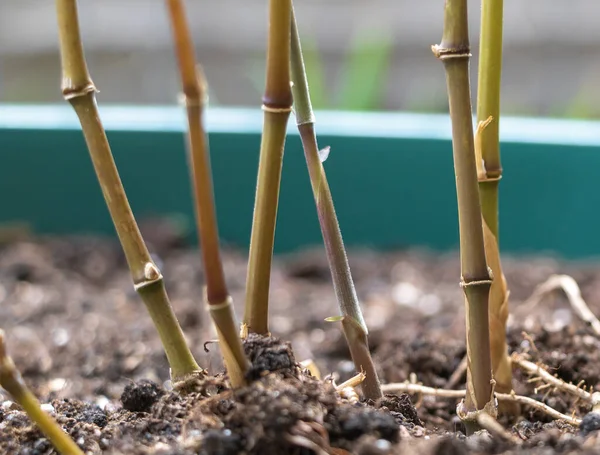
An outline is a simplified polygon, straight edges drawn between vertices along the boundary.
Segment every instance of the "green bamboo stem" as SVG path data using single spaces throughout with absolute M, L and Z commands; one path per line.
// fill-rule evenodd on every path
M 461 283 L 466 299 L 467 355 L 468 364 L 466 397 L 457 410 L 459 415 L 465 422 L 469 433 L 477 428 L 477 413 L 483 410 L 494 413 L 489 333 L 488 302 L 491 280 L 490 273 L 486 261 L 475 157 L 469 77 L 470 46 L 468 37 L 467 0 L 445 0 L 444 29 L 441 44 L 432 47 L 434 54 L 444 63 L 452 124 L 453 153 L 457 192 L 459 223 L 461 267 Z
M 478 165 L 479 192 L 483 218 L 493 236 L 499 251 L 499 211 L 498 207 L 499 195 L 499 185 L 502 174 L 499 140 L 500 101 L 502 62 L 503 18 L 503 0 L 482 0 L 477 115 L 478 125 L 487 124 L 478 131 L 478 144 L 481 161 Z M 512 389 L 512 369 L 506 341 L 506 324 L 508 316 L 508 295 L 499 256 L 498 259 L 489 262 L 496 280 L 502 280 L 504 285 L 501 289 L 496 282 L 494 286 L 503 291 L 493 289 L 490 298 L 490 331 L 493 374 L 497 382 L 497 391 L 508 394 Z M 519 412 L 514 407 L 508 410 L 512 413 Z
M 206 293 L 205 298 L 219 338 L 219 343 L 233 388 L 245 385 L 245 374 L 249 366 L 236 326 L 232 302 L 225 281 L 220 251 L 217 217 L 215 212 L 214 195 L 208 140 L 204 127 L 203 114 L 207 96 L 207 83 L 201 68 L 197 68 L 193 43 L 182 0 L 166 0 L 170 18 L 188 119 L 188 145 L 192 175 L 198 236 L 200 240 L 202 256 L 206 279 Z
M 502 173 L 499 145 L 500 93 L 502 62 L 503 20 L 503 0 L 482 0 L 480 46 L 478 80 L 477 115 L 478 124 L 492 116 L 492 121 L 481 133 L 482 155 L 485 165 L 486 179 L 480 180 L 479 184 L 483 217 L 494 236 L 499 240 L 498 213 L 498 186 Z
M 382 397 L 381 388 L 374 363 L 368 347 L 368 332 L 363 317 L 351 273 L 349 264 L 326 175 L 319 153 L 315 131 L 315 120 L 312 108 L 299 35 L 295 18 L 292 12 L 291 68 L 293 84 L 292 89 L 296 119 L 303 146 L 319 220 L 335 291 L 342 315 L 342 325 L 352 358 L 358 371 L 362 371 L 367 375 L 361 385 L 366 398 L 375 400 Z
M 16 368 L 13 361 L 8 355 L 6 349 L 4 332 L 0 329 L 0 387 L 4 388 L 11 396 L 25 411 L 29 417 L 40 429 L 61 455 L 83 455 L 83 452 L 72 439 L 58 424 L 51 416 L 42 410 L 39 402 L 27 386 L 23 380 L 20 373 Z
M 85 59 L 80 35 L 76 0 L 56 0 L 62 70 L 62 92 L 65 100 L 69 101 L 79 118 L 94 167 L 107 205 L 127 260 L 135 288 L 142 299 L 157 329 L 170 365 L 172 378 L 177 381 L 190 374 L 198 374 L 202 371 L 193 358 L 167 296 L 162 275 L 157 266 L 152 260 L 143 240 L 124 191 L 97 108 L 95 96 L 96 88 L 90 77 Z
M 244 336 L 248 331 L 260 334 L 268 334 L 268 303 L 271 268 L 283 157 L 287 123 L 290 115 L 292 102 L 289 61 L 290 51 L 291 0 L 269 0 L 269 24 L 266 71 L 266 85 L 262 106 L 264 116 L 257 184 L 249 256 L 244 320 L 241 331 Z

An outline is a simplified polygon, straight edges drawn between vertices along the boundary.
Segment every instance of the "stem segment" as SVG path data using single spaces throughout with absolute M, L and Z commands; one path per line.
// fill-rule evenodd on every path
M 499 145 L 500 91 L 502 64 L 503 16 L 503 0 L 482 0 L 480 46 L 478 78 L 477 122 L 483 122 L 491 116 L 493 121 L 481 132 L 482 156 L 485 163 L 486 179 L 480 179 L 481 203 L 483 216 L 494 236 L 498 239 L 498 184 L 502 174 Z
M 445 0 L 444 30 L 441 44 L 432 47 L 433 52 L 445 65 L 450 111 L 452 122 L 453 152 L 456 181 L 460 235 L 461 283 L 466 299 L 467 357 L 468 361 L 467 380 L 467 393 L 465 401 L 459 405 L 458 414 L 467 424 L 467 431 L 472 432 L 477 426 L 477 413 L 481 411 L 494 412 L 490 351 L 488 311 L 488 300 L 492 280 L 486 261 L 481 211 L 476 170 L 469 79 L 469 69 L 470 49 L 468 35 L 467 0 Z
M 498 196 L 499 184 L 502 174 L 499 145 L 500 95 L 502 64 L 503 16 L 503 0 L 482 0 L 479 71 L 477 109 L 477 124 L 486 126 L 478 130 L 477 147 L 479 147 L 478 166 L 478 174 L 480 198 L 484 222 L 492 235 L 487 239 L 497 257 L 492 258 L 490 248 L 485 247 L 489 264 L 496 279 L 492 286 L 490 297 L 490 323 L 491 357 L 494 377 L 497 382 L 498 392 L 509 393 L 512 389 L 512 369 L 506 341 L 506 326 L 508 315 L 508 292 L 500 260 L 499 245 Z M 512 413 L 519 410 L 512 408 Z
M 189 132 L 189 147 L 198 231 L 206 280 L 206 301 L 218 334 L 219 343 L 233 388 L 245 385 L 245 375 L 248 365 L 237 330 L 231 300 L 225 281 L 220 251 L 217 219 L 215 211 L 213 186 L 208 141 L 203 122 L 203 112 L 207 97 L 206 89 L 207 85 L 204 75 L 200 68 L 196 68 L 194 47 L 186 18 L 183 0 L 167 0 L 176 52 L 186 106 Z
M 4 332 L 0 329 L 0 387 L 4 388 L 12 397 L 25 411 L 32 421 L 36 424 L 61 455 L 83 455 L 83 452 L 68 434 L 64 432 L 55 419 L 42 410 L 39 402 L 24 382 L 12 359 L 7 355 L 4 339 Z
M 94 167 L 105 199 L 128 263 L 135 288 L 143 300 L 150 315 L 157 329 L 170 365 L 173 379 L 180 379 L 190 374 L 201 372 L 186 343 L 183 333 L 170 304 L 164 285 L 162 274 L 152 259 L 142 238 L 122 185 L 98 111 L 95 96 L 96 89 L 87 69 L 80 35 L 76 0 L 56 0 L 62 67 L 62 90 L 64 98 L 71 104 L 79 118 Z
M 270 0 L 269 25 L 266 73 L 266 85 L 263 102 L 264 119 L 252 230 L 249 255 L 245 311 L 242 335 L 249 331 L 259 334 L 268 334 L 268 302 L 271 268 L 284 147 L 287 124 L 291 110 L 292 100 L 289 63 L 290 57 L 291 0 Z
M 303 146 L 319 220 L 335 291 L 343 318 L 342 325 L 356 369 L 365 373 L 366 377 L 362 384 L 363 392 L 366 398 L 375 400 L 382 397 L 381 389 L 374 363 L 369 352 L 367 327 L 364 321 L 355 289 L 332 197 L 322 162 L 320 158 L 314 126 L 315 120 L 311 104 L 308 84 L 303 59 L 300 40 L 295 18 L 292 14 L 291 72 L 294 84 L 292 88 L 296 119 Z

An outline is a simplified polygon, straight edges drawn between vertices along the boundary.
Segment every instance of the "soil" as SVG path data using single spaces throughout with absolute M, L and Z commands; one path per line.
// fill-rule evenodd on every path
M 467 439 L 455 412 L 457 399 L 396 395 L 368 403 L 351 393 L 339 394 L 334 387 L 355 374 L 340 326 L 323 320 L 338 313 L 326 259 L 320 248 L 275 258 L 273 267 L 270 318 L 271 337 L 248 337 L 244 347 L 252 362 L 250 386 L 232 391 L 221 361 L 216 336 L 202 302 L 203 273 L 199 254 L 169 223 L 154 221 L 143 226 L 144 235 L 165 277 L 167 290 L 193 352 L 207 374 L 187 396 L 172 390 L 168 365 L 153 325 L 133 288 L 119 245 L 112 239 L 84 237 L 0 238 L 0 327 L 6 330 L 8 349 L 28 385 L 76 442 L 89 454 L 131 455 L 248 454 L 511 454 L 598 453 L 600 449 L 600 416 L 560 390 L 537 390 L 526 375 L 515 369 L 515 392 L 543 401 L 560 412 L 585 417 L 579 429 L 524 407 L 519 418 L 500 417 L 500 423 L 520 444 L 483 431 Z M 464 388 L 465 378 L 449 383 L 465 353 L 463 296 L 457 282 L 460 273 L 457 255 L 415 250 L 380 252 L 355 250 L 348 255 L 370 333 L 369 341 L 383 383 L 415 380 L 431 387 Z M 504 258 L 504 266 L 511 293 L 508 339 L 511 351 L 527 352 L 533 361 L 541 361 L 562 379 L 595 388 L 600 386 L 600 340 L 589 326 L 578 319 L 560 293 L 534 307 L 523 304 L 537 286 L 555 272 L 573 275 L 592 310 L 600 315 L 600 264 L 569 262 L 550 257 Z M 8 395 L 0 391 L 0 454 L 54 455 L 53 448 Z M 240 251 L 225 249 L 224 267 L 239 318 L 242 314 L 247 256 Z M 315 378 L 301 362 L 310 359 L 316 364 L 322 379 Z

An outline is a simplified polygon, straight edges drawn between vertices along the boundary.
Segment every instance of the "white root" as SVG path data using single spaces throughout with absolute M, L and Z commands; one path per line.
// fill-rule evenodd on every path
M 600 336 L 600 321 L 593 313 L 581 295 L 580 289 L 577 283 L 571 276 L 565 275 L 552 275 L 548 280 L 537 287 L 533 294 L 524 304 L 524 306 L 529 305 L 534 306 L 543 300 L 544 297 L 557 290 L 562 290 L 565 294 L 574 312 L 585 322 L 589 324 L 597 335 Z
M 514 353 L 511 357 L 513 364 L 530 374 L 535 376 L 531 378 L 530 382 L 539 381 L 543 381 L 547 385 L 538 387 L 537 390 L 542 390 L 550 386 L 573 395 L 587 403 L 591 406 L 593 411 L 600 411 L 600 392 L 590 392 L 585 390 L 581 387 L 582 383 L 576 384 L 568 383 L 559 378 L 555 377 L 540 365 L 527 360 L 520 354 Z
M 357 374 L 341 384 L 336 386 L 336 390 L 339 391 L 343 390 L 347 388 L 353 388 L 358 386 L 364 381 L 366 377 L 365 373 L 361 371 L 361 372 Z
M 481 413 L 477 416 L 477 421 L 480 426 L 491 434 L 515 445 L 522 445 L 522 440 L 518 438 L 506 430 L 495 418 L 485 412 Z
M 543 366 L 527 360 L 520 354 L 514 353 L 511 357 L 513 364 L 530 374 L 536 376 L 532 378 L 532 381 L 538 379 L 546 383 L 546 384 L 576 396 L 582 400 L 591 404 L 592 404 L 592 393 L 588 392 L 577 386 L 571 383 L 568 383 L 554 376 L 546 370 Z M 542 386 L 537 388 L 538 390 L 542 390 L 546 387 Z
M 466 395 L 466 390 L 448 390 L 429 387 L 417 384 L 403 383 L 395 383 L 391 384 L 382 385 L 382 391 L 385 393 L 409 393 L 434 396 L 446 398 L 462 398 Z M 572 425 L 579 426 L 581 419 L 563 414 L 543 403 L 531 398 L 514 394 L 495 393 L 495 397 L 500 401 L 514 402 L 528 406 L 545 413 L 550 416 L 559 420 L 563 420 Z

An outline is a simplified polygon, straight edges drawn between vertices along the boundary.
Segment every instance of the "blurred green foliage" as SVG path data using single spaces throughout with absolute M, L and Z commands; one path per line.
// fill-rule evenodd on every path
M 391 34 L 384 31 L 367 28 L 355 32 L 344 56 L 340 73 L 332 83 L 328 79 L 325 69 L 325 60 L 327 56 L 321 51 L 312 35 L 306 35 L 302 37 L 302 44 L 306 70 L 310 88 L 311 101 L 314 109 L 328 109 L 362 111 L 370 111 L 383 110 L 385 106 L 385 98 L 390 65 L 393 55 L 393 40 Z M 254 56 L 249 71 L 249 77 L 257 91 L 262 91 L 264 84 L 264 56 Z
M 393 40 L 391 34 L 377 30 L 369 29 L 362 29 L 355 34 L 350 42 L 342 64 L 342 70 L 334 85 L 334 90 L 326 90 L 326 79 L 323 69 L 323 56 L 319 51 L 315 42 L 309 37 L 303 37 L 303 47 L 306 69 L 311 91 L 311 98 L 316 109 L 332 109 L 370 111 L 383 109 L 385 104 L 385 96 L 390 64 L 393 57 Z

